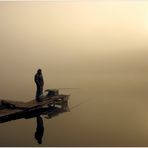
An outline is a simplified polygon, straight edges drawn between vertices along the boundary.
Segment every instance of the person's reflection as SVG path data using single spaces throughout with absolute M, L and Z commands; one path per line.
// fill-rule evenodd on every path
M 35 138 L 38 142 L 40 145 L 42 143 L 42 139 L 44 131 L 44 127 L 42 118 L 39 116 L 36 117 L 37 125 L 35 134 Z

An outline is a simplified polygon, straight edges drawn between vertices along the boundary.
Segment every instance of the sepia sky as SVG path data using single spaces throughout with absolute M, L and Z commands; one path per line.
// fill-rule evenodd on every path
M 58 74 L 80 75 L 81 74 L 118 74 L 122 75 L 137 74 L 147 75 L 148 57 L 147 59 L 148 49 L 148 1 L 122 1 L 118 0 L 110 1 L 99 1 L 69 1 L 19 2 L 18 1 L 12 2 L 0 2 L 0 53 L 1 83 L 7 85 L 7 87 L 13 78 L 13 85 L 17 81 L 22 79 L 30 81 L 37 68 L 42 68 L 47 75 Z

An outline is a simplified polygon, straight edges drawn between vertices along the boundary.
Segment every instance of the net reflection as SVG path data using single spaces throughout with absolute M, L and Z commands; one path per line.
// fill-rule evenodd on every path
M 57 116 L 62 113 L 70 111 L 68 104 L 68 101 L 66 101 L 62 103 L 56 103 L 56 107 L 54 111 L 53 109 L 53 111 L 48 113 L 47 116 L 44 117 L 47 119 L 51 119 L 53 117 Z M 50 105 L 49 108 L 51 107 Z

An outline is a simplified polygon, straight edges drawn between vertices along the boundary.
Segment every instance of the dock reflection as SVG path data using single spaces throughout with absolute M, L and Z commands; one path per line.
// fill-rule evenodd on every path
M 49 110 L 47 110 L 41 114 L 36 117 L 36 122 L 37 126 L 36 124 L 35 139 L 37 140 L 38 144 L 42 144 L 42 140 L 44 132 L 44 126 L 43 117 L 41 117 L 41 115 L 45 115 L 43 116 L 47 119 L 50 119 L 57 116 L 62 113 L 70 111 L 68 105 L 68 101 L 65 101 L 61 103 L 57 103 L 53 106 L 48 106 Z M 52 107 L 52 111 L 51 109 Z
M 69 109 L 68 102 L 69 101 L 63 101 L 65 102 L 60 103 L 62 102 L 57 102 L 52 106 L 48 106 L 48 109 L 50 110 L 46 110 L 36 117 L 36 121 L 37 125 L 36 124 L 35 139 L 37 140 L 38 144 L 42 144 L 42 140 L 44 132 L 44 126 L 43 117 L 40 117 L 43 115 L 46 119 L 50 119 L 59 115 L 62 113 L 70 111 Z
M 15 120 L 22 119 L 28 119 L 35 118 L 36 120 L 36 127 L 34 135 L 34 138 L 37 140 L 38 144 L 42 144 L 42 141 L 44 133 L 44 123 L 43 118 L 50 119 L 59 115 L 63 113 L 71 111 L 70 110 L 68 104 L 68 98 L 66 99 L 62 99 L 64 100 L 59 99 L 55 100 L 52 104 L 49 105 L 49 104 L 42 106 L 36 107 L 38 108 L 34 108 L 27 110 L 27 109 L 22 112 L 18 113 L 12 113 L 11 115 L 7 116 L 0 117 L 0 123 L 3 123 Z M 12 111 L 15 109 L 11 108 L 13 109 L 7 109 Z

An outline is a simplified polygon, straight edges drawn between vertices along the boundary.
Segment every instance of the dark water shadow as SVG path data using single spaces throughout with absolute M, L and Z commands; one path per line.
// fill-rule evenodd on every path
M 61 103 L 57 104 L 57 105 L 56 107 L 50 106 L 49 105 L 50 112 L 49 110 L 48 110 L 42 113 L 46 119 L 50 119 L 59 115 L 62 113 L 70 111 L 68 105 L 68 101 L 63 102 L 65 103 Z M 44 132 L 44 126 L 43 117 L 42 119 L 41 115 L 40 115 L 36 117 L 36 122 L 37 124 L 35 134 L 35 139 L 37 140 L 38 144 L 42 144 L 42 140 Z M 53 110 L 50 109 L 51 107 Z
M 43 117 L 47 119 L 52 119 L 52 118 L 57 116 L 63 113 L 71 111 L 70 110 L 68 104 L 68 100 L 65 101 L 61 103 L 62 102 L 59 102 L 51 106 L 47 105 L 46 107 L 30 110 L 26 112 L 19 114 L 11 114 L 13 115 L 6 117 L 8 116 L 6 116 L 2 118 L 0 116 L 0 123 L 2 123 L 9 122 L 14 120 L 23 119 L 23 118 L 26 119 L 36 118 L 36 129 L 34 134 L 34 138 L 37 140 L 38 144 L 42 144 L 42 140 L 44 133 L 44 124 Z
M 43 120 L 41 116 L 37 116 L 36 119 L 37 125 L 35 133 L 35 139 L 37 140 L 38 144 L 42 144 L 42 139 L 44 132 L 44 125 Z

